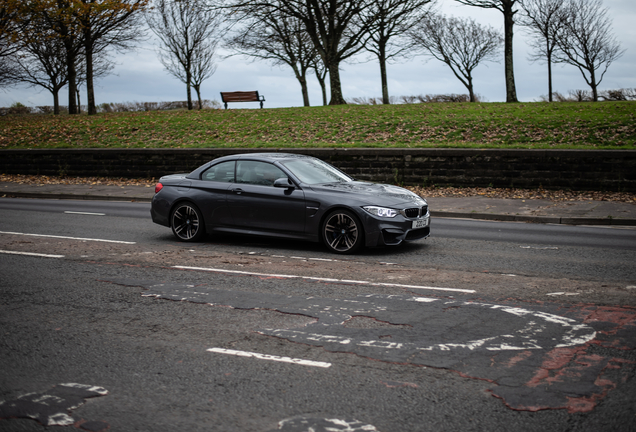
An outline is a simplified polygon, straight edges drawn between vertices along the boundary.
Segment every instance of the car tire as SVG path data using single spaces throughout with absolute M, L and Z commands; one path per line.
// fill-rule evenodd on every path
M 359 220 L 352 212 L 343 209 L 339 209 L 328 214 L 323 223 L 321 231 L 322 239 L 329 250 L 332 252 L 340 254 L 350 254 L 356 252 L 362 247 L 363 243 L 364 234 L 362 225 Z
M 172 211 L 170 219 L 172 231 L 176 238 L 185 242 L 195 242 L 201 239 L 205 233 L 205 227 L 201 211 L 192 203 L 188 202 L 180 202 Z

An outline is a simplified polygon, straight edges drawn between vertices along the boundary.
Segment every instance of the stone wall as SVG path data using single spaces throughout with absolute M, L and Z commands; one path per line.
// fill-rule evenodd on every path
M 519 150 L 427 149 L 283 149 L 279 151 L 311 155 L 332 163 L 357 179 L 408 185 L 480 186 L 588 190 L 636 191 L 636 151 Z M 57 150 L 0 150 L 0 172 L 7 174 L 25 174 L 124 177 L 132 178 L 157 177 L 167 174 L 191 171 L 205 162 L 224 155 L 264 151 L 259 149 L 61 149 Z

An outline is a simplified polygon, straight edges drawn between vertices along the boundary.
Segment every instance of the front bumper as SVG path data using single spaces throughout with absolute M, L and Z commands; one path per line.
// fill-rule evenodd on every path
M 389 245 L 398 245 L 405 241 L 413 241 L 425 238 L 430 235 L 430 214 L 428 213 L 420 218 L 405 218 L 401 216 L 397 216 L 394 218 L 381 218 L 370 215 L 366 215 L 364 222 L 365 228 L 365 245 L 369 247 Z M 414 228 L 415 223 L 425 226 Z

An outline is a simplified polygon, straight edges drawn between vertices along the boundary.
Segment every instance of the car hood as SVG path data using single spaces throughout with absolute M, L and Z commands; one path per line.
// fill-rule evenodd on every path
M 350 194 L 352 199 L 356 198 L 370 205 L 398 206 L 402 205 L 419 206 L 425 205 L 426 201 L 416 194 L 406 189 L 397 186 L 356 181 L 350 182 L 332 183 L 316 185 L 311 185 L 311 189 L 317 192 L 328 192 Z

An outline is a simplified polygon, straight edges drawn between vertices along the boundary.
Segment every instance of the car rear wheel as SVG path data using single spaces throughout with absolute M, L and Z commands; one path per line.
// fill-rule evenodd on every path
M 363 245 L 363 233 L 362 226 L 358 219 L 352 212 L 343 209 L 334 211 L 327 216 L 323 224 L 322 231 L 322 236 L 325 243 L 332 252 L 343 254 L 355 253 Z
M 205 232 L 203 218 L 199 209 L 193 204 L 188 202 L 184 202 L 177 205 L 174 209 L 171 216 L 171 225 L 173 233 L 180 241 L 192 242 L 200 240 L 203 236 Z

